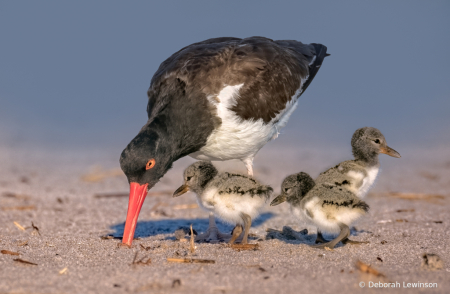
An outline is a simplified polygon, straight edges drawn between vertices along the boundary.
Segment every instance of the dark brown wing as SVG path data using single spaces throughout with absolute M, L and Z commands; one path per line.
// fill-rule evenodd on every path
M 174 54 L 162 63 L 152 79 L 150 88 L 148 92 L 149 98 L 148 110 L 149 118 L 156 115 L 172 99 L 195 99 L 202 96 L 217 95 L 225 85 L 233 85 L 244 84 L 240 90 L 236 105 L 232 109 L 241 119 L 262 119 L 266 123 L 270 122 L 276 115 L 285 108 L 287 103 L 300 87 L 302 80 L 306 83 L 310 74 L 310 65 L 317 60 L 315 45 L 305 45 L 296 41 L 275 41 L 261 37 L 252 37 L 247 39 L 229 38 L 215 38 L 187 46 Z

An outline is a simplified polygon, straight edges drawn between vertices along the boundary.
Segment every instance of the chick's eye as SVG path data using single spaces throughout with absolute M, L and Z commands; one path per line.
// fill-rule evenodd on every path
M 190 181 L 192 177 L 187 177 L 186 180 L 189 181 Z
M 375 143 L 380 144 L 380 140 L 378 139 L 374 140 Z
M 153 158 L 149 160 L 146 165 L 146 170 L 148 170 L 154 167 L 156 163 L 155 158 L 154 160 Z
M 284 191 L 286 193 L 291 189 L 289 188 L 285 188 Z

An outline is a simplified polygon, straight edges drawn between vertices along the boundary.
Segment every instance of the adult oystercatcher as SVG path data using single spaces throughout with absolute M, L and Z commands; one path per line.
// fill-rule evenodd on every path
M 173 162 L 182 157 L 188 155 L 201 160 L 220 160 L 239 159 L 245 162 L 249 175 L 253 175 L 252 162 L 255 155 L 268 141 L 277 137 L 279 129 L 285 125 L 297 105 L 298 97 L 306 90 L 318 71 L 325 57 L 327 48 L 320 44 L 303 44 L 297 41 L 289 40 L 276 41 L 261 37 L 253 37 L 244 39 L 224 37 L 211 39 L 190 45 L 175 53 L 162 63 L 152 79 L 148 93 L 148 120 L 139 133 L 128 145 L 122 153 L 120 160 L 121 167 L 130 182 L 130 196 L 123 240 L 124 244 L 131 246 L 140 209 L 147 193 L 171 167 Z

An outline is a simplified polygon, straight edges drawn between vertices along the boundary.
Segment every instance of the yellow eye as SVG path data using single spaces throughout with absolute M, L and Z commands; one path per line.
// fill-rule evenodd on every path
M 154 167 L 156 163 L 155 158 L 154 160 L 153 158 L 149 160 L 146 165 L 146 170 L 148 170 Z

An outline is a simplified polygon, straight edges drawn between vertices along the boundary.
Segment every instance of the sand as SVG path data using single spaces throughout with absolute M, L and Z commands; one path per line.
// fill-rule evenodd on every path
M 69 151 L 0 147 L 0 249 L 19 253 L 19 255 L 0 254 L 0 293 L 264 293 L 359 293 L 374 292 L 374 282 L 399 282 L 400 288 L 390 289 L 390 293 L 450 293 L 449 211 L 450 205 L 450 152 L 444 147 L 428 148 L 413 150 L 394 146 L 402 155 L 401 160 L 382 156 L 382 169 L 375 186 L 366 200 L 371 208 L 369 214 L 352 228 L 352 239 L 371 243 L 356 246 L 340 244 L 332 251 L 309 248 L 315 238 L 315 229 L 304 225 L 291 216 L 287 204 L 267 208 L 253 224 L 251 242 L 259 244 L 259 250 L 237 251 L 222 244 L 196 243 L 195 253 L 189 253 L 189 243 L 176 240 L 173 232 L 179 227 L 192 225 L 200 233 L 208 226 L 208 214 L 195 206 L 195 196 L 191 193 L 173 199 L 170 194 L 182 183 L 182 170 L 194 160 L 188 158 L 180 159 L 148 196 L 141 211 L 135 240 L 131 249 L 118 248 L 121 239 L 101 239 L 106 236 L 120 237 L 123 231 L 128 199 L 128 182 L 118 169 L 118 156 L 121 151 Z M 305 171 L 316 177 L 323 170 L 351 156 L 350 150 L 335 150 L 331 153 L 327 148 L 300 148 L 289 146 L 272 145 L 264 148 L 258 155 L 255 162 L 255 174 L 258 179 L 274 187 L 275 193 L 279 192 L 282 179 L 290 173 Z M 437 254 L 443 263 L 442 269 L 432 270 L 422 266 L 423 254 Z M 199 264 L 169 263 L 166 258 L 189 258 L 214 260 L 215 264 Z M 354 264 L 359 260 L 379 271 L 381 276 L 361 272 Z M 419 282 L 426 283 L 437 283 L 437 288 L 410 289 L 403 284 Z M 244 171 L 243 165 L 236 161 L 219 164 L 220 169 Z M 266 229 L 282 230 L 285 225 L 298 232 L 291 237 L 275 233 L 266 233 Z M 230 232 L 231 225 L 218 222 L 219 229 Z M 13 260 L 17 258 L 31 262 L 36 266 Z M 112 192 L 115 197 L 103 197 Z M 309 234 L 299 233 L 306 228 Z M 23 227 L 24 232 L 14 222 Z

